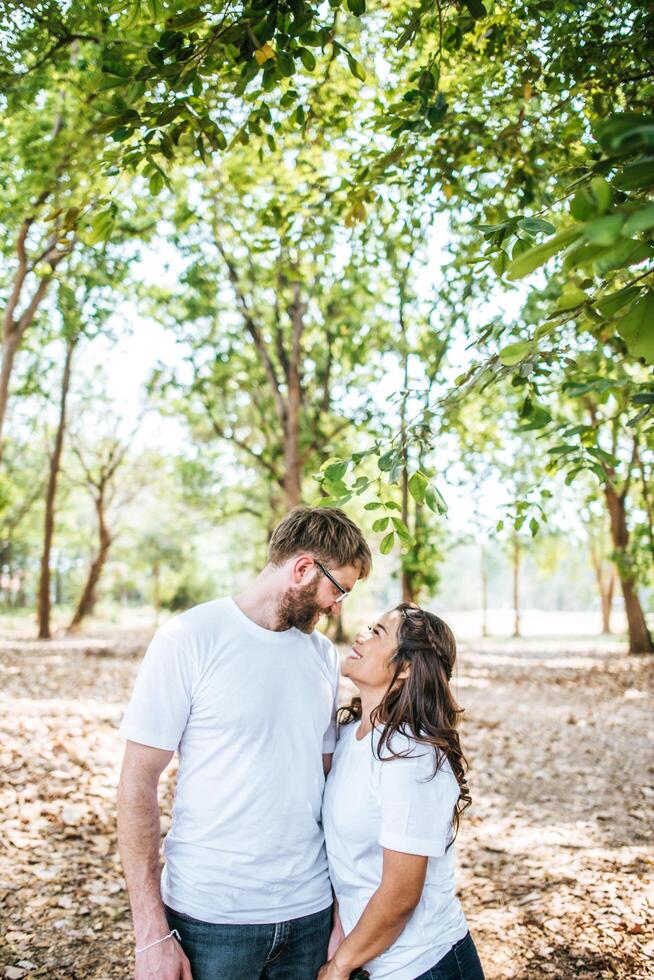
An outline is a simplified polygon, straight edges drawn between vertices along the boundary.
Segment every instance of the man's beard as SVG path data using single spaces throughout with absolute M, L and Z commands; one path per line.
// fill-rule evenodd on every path
M 308 584 L 300 589 L 288 589 L 281 597 L 278 608 L 278 628 L 282 630 L 294 627 L 305 633 L 312 633 L 319 617 L 324 611 L 316 602 L 316 596 L 320 582 L 316 581 Z

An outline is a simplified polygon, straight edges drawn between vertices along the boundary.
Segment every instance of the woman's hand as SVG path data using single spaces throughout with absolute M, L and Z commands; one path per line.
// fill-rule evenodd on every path
M 345 938 L 344 932 L 337 907 L 335 906 L 334 911 L 332 928 L 328 944 L 327 956 L 329 962 L 333 958 L 337 950 Z
M 317 976 L 317 980 L 349 980 L 350 973 L 349 971 L 345 972 L 336 965 L 334 959 L 330 959 L 327 963 L 322 966 Z

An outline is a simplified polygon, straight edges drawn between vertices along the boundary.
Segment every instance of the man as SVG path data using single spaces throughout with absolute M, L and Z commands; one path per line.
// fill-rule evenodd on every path
M 338 657 L 332 644 L 313 628 L 323 613 L 339 614 L 341 601 L 370 570 L 371 553 L 358 527 L 338 509 L 299 509 L 292 512 L 272 533 L 266 567 L 242 594 L 202 604 L 169 621 L 156 633 L 145 656 L 120 732 L 127 740 L 119 788 L 118 820 L 119 846 L 132 909 L 136 946 L 135 980 L 313 980 L 325 959 L 331 923 L 331 896 L 320 816 L 323 787 L 335 744 L 334 719 L 338 686 Z M 176 750 L 180 758 L 171 829 L 164 844 L 165 866 L 159 881 L 159 816 L 157 793 L 158 779 Z

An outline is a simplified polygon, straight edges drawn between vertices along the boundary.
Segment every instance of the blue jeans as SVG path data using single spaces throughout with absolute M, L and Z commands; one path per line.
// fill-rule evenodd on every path
M 484 980 L 484 974 L 474 941 L 468 931 L 465 937 L 454 944 L 451 950 L 428 971 L 420 975 L 416 980 Z
M 169 926 L 179 932 L 183 949 L 190 962 L 193 980 L 314 980 L 321 966 L 326 962 L 328 941 L 332 922 L 332 906 L 320 912 L 281 923 L 241 925 L 207 923 L 178 912 L 166 906 L 165 911 Z

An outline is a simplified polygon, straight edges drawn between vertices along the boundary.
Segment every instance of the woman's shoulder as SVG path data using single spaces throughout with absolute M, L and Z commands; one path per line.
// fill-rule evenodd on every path
M 446 753 L 429 742 L 423 741 L 410 729 L 397 730 L 393 732 L 385 739 L 383 737 L 384 729 L 380 728 L 376 733 L 375 753 L 381 762 L 388 761 L 405 760 L 416 772 L 420 774 L 420 778 L 439 776 L 442 781 L 457 781 Z
M 389 733 L 384 725 L 375 729 L 374 736 L 379 755 L 382 760 L 386 758 L 394 758 L 419 759 L 424 757 L 433 760 L 435 756 L 433 746 L 420 741 L 409 727 L 394 730 Z

